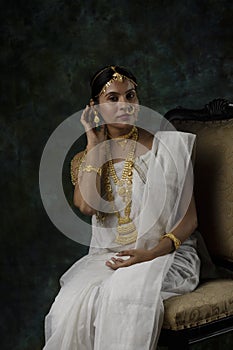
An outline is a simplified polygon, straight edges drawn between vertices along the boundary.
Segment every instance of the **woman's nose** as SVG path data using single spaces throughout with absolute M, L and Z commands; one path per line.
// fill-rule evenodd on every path
M 119 107 L 120 109 L 124 109 L 128 107 L 128 102 L 126 97 L 124 96 L 120 96 L 118 102 L 119 100 Z

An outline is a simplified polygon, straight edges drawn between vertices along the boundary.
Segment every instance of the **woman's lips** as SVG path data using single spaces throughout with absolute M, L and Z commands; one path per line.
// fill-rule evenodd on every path
M 130 118 L 131 117 L 127 114 L 123 114 L 125 115 L 118 116 L 117 119 L 119 119 L 123 121 L 128 121 Z

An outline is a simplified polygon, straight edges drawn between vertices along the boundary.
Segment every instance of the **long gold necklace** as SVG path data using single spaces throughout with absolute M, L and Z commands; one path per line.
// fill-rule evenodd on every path
M 104 185 L 108 200 L 112 203 L 113 211 L 118 218 L 117 235 L 115 242 L 121 244 L 129 244 L 135 242 L 137 238 L 137 231 L 135 225 L 130 217 L 132 201 L 132 187 L 133 169 L 135 158 L 136 142 L 138 138 L 138 130 L 134 125 L 132 132 L 130 136 L 132 140 L 130 144 L 129 151 L 125 161 L 123 169 L 121 178 L 118 178 L 113 164 L 109 142 L 106 142 L 106 151 L 108 159 L 106 170 L 104 177 Z M 111 178 L 118 189 L 117 191 L 120 196 L 125 204 L 124 212 L 124 216 L 121 216 L 115 205 L 113 192 L 111 184 Z

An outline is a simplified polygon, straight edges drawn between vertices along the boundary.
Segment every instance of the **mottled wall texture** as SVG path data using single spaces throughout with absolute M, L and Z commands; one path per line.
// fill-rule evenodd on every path
M 217 97 L 232 99 L 233 77 L 233 35 L 232 31 L 233 5 L 232 0 L 188 0 L 174 1 L 170 0 L 144 1 L 102 0 L 98 1 L 62 0 L 2 0 L 0 4 L 1 48 L 0 52 L 1 70 L 1 92 L 0 96 L 1 118 L 1 210 L 2 216 L 1 245 L 1 275 L 3 279 L 0 298 L 4 305 L 1 309 L 1 349 L 28 350 L 40 350 L 43 343 L 43 320 L 59 288 L 59 276 L 75 261 L 87 252 L 87 247 L 74 242 L 61 233 L 50 221 L 43 207 L 39 192 L 38 173 L 41 155 L 47 140 L 56 127 L 70 115 L 84 107 L 89 99 L 89 78 L 101 66 L 114 63 L 130 67 L 138 78 L 141 103 L 162 113 L 178 105 L 192 108 L 199 107 Z

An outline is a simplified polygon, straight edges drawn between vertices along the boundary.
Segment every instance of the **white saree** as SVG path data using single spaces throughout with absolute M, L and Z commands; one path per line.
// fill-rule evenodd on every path
M 61 278 L 61 288 L 45 321 L 45 332 L 46 342 L 44 350 L 155 350 L 163 321 L 163 300 L 173 295 L 185 293 L 194 290 L 199 281 L 200 262 L 196 250 L 196 243 L 195 234 L 186 240 L 176 252 L 142 263 L 119 269 L 115 271 L 106 266 L 105 262 L 117 252 L 124 249 L 141 248 L 151 248 L 157 244 L 161 235 L 173 229 L 182 219 L 192 194 L 192 172 L 190 171 L 191 157 L 195 136 L 191 134 L 176 132 L 158 132 L 154 138 L 152 149 L 136 159 L 134 168 L 131 215 L 138 232 L 137 242 L 122 246 L 115 242 L 116 234 L 116 217 L 110 214 L 102 227 L 93 216 L 93 233 L 89 254 L 74 264 Z M 119 177 L 124 165 L 120 162 L 114 165 Z M 115 192 L 116 203 L 120 199 Z

